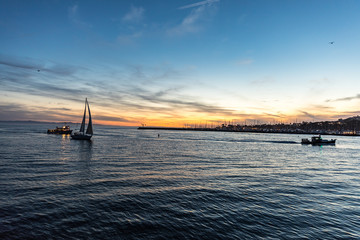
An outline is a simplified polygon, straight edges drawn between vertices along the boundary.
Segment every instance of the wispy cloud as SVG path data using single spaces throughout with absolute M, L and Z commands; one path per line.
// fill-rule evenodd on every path
M 146 31 L 146 24 L 142 24 L 142 21 L 144 18 L 145 9 L 141 7 L 137 7 L 131 6 L 131 9 L 122 17 L 121 21 L 123 25 L 124 28 L 122 29 L 121 33 L 119 33 L 116 40 L 118 44 L 125 45 L 134 45 L 138 39 L 141 39 Z
M 187 5 L 177 8 L 180 9 L 185 9 L 190 8 L 197 7 L 205 5 L 209 5 L 216 2 L 218 2 L 221 0 L 206 0 L 204 1 L 203 1 Z
M 29 59 L 23 59 L 22 61 L 18 61 L 18 59 L 10 56 L 0 55 L 0 65 L 5 65 L 10 67 L 26 69 L 33 70 L 38 70 L 42 68 L 44 64 L 40 63 L 35 63 L 32 61 L 27 60 Z
M 29 95 L 44 96 L 64 98 L 67 96 L 72 100 L 76 99 L 74 94 L 85 94 L 86 89 L 83 87 L 79 89 L 73 88 L 78 84 L 75 80 L 79 80 L 76 74 L 79 70 L 84 70 L 84 68 L 65 64 L 58 64 L 51 62 L 46 62 L 29 58 L 22 58 L 0 55 L 0 82 L 2 86 L 2 91 L 22 93 Z
M 59 121 L 59 119 L 64 121 L 68 121 L 73 118 L 79 116 L 72 114 L 66 112 L 70 112 L 66 108 L 61 110 L 60 112 L 58 108 L 45 108 L 41 106 L 33 107 L 18 104 L 10 103 L 0 103 L 0 121 L 25 120 L 32 120 Z
M 213 3 L 218 1 L 203 1 L 201 2 L 181 7 L 180 9 L 193 8 L 190 13 L 184 18 L 180 24 L 172 28 L 167 31 L 168 35 L 173 36 L 177 36 L 186 34 L 199 32 L 202 28 L 202 23 L 207 20 L 209 19 L 212 14 L 212 10 L 214 10 L 212 2 Z
M 77 27 L 82 28 L 91 28 L 92 26 L 92 25 L 82 20 L 79 15 L 79 8 L 78 4 L 76 4 L 68 8 L 68 16 L 69 20 L 77 26 Z
M 237 65 L 239 66 L 252 64 L 254 61 L 251 59 L 244 59 L 237 61 L 236 64 Z
M 314 119 L 316 119 L 316 116 L 308 112 L 304 111 L 299 111 L 301 112 L 303 116 Z
M 85 80 L 77 77 L 76 67 L 59 64 L 48 66 L 49 64 L 45 62 L 39 63 L 34 59 L 19 58 L 0 56 L 0 81 L 2 88 L 1 92 L 14 92 L 16 93 L 55 99 L 60 99 L 75 102 L 81 102 L 83 98 L 87 96 L 97 100 L 95 105 L 102 106 L 110 109 L 114 109 L 124 108 L 130 110 L 139 110 L 149 112 L 154 111 L 164 113 L 170 115 L 175 114 L 174 109 L 181 110 L 188 110 L 192 112 L 213 113 L 219 114 L 220 113 L 232 115 L 234 112 L 228 109 L 201 102 L 197 98 L 180 93 L 185 89 L 185 85 L 177 84 L 173 84 L 171 80 L 177 79 L 182 77 L 181 71 L 177 70 L 166 64 L 150 68 L 139 65 L 122 69 L 128 73 L 122 75 L 115 85 L 110 82 L 90 79 Z M 103 120 L 116 120 L 104 116 Z M 152 87 L 155 82 L 158 84 L 156 90 Z M 90 71 L 83 67 L 83 71 Z M 41 69 L 39 73 L 36 69 Z
M 357 94 L 357 95 L 349 97 L 340 98 L 336 99 L 330 99 L 326 100 L 326 102 L 330 102 L 345 101 L 349 101 L 353 100 L 360 99 L 360 94 Z
M 280 113 L 278 114 L 268 113 L 264 112 L 263 114 L 266 116 L 277 118 L 282 118 L 287 116 L 285 115 Z
M 64 64 L 60 64 L 48 61 L 46 62 L 39 60 L 28 58 L 21 58 L 10 56 L 0 54 L 0 65 L 7 66 L 8 68 L 6 69 L 13 69 L 32 70 L 27 72 L 30 74 L 43 72 L 52 73 L 57 75 L 66 76 L 72 75 L 75 73 L 80 69 L 84 69 L 82 67 Z
M 1 110 L 0 118 L 5 120 L 37 120 L 58 121 L 59 119 L 77 121 L 79 113 L 74 111 L 69 103 L 82 104 L 84 97 L 92 99 L 91 105 L 98 110 L 93 113 L 95 121 L 117 122 L 125 124 L 136 123 L 139 119 L 166 118 L 179 119 L 184 117 L 184 112 L 192 116 L 203 115 L 215 119 L 221 116 L 232 118 L 241 118 L 251 116 L 233 109 L 211 103 L 187 92 L 191 87 L 179 79 L 185 79 L 188 71 L 174 68 L 166 63 L 158 66 L 125 65 L 115 74 L 108 75 L 104 74 L 84 79 L 83 75 L 90 76 L 91 70 L 87 68 L 81 68 L 60 64 L 51 64 L 28 58 L 0 57 L 0 94 L 15 94 L 19 96 L 26 96 L 31 99 L 31 95 L 45 99 L 54 99 L 67 103 L 63 105 L 57 105 L 52 108 L 42 108 L 34 103 L 26 102 L 22 105 L 13 105 L 6 103 L 4 99 L 0 100 Z M 40 68 L 40 73 L 36 70 Z
M 117 39 L 117 42 L 122 45 L 130 45 L 135 43 L 136 39 L 142 38 L 143 34 L 140 30 L 140 32 L 136 32 L 131 34 L 123 35 L 119 35 Z
M 269 77 L 264 77 L 264 78 L 251 81 L 250 84 L 258 86 L 268 85 L 270 84 L 274 84 L 275 82 L 275 81 L 272 77 L 268 76 Z
M 102 115 L 95 115 L 96 119 L 96 120 L 101 121 L 106 121 L 121 122 L 129 122 L 132 121 L 126 118 L 118 117 L 117 117 Z
M 132 6 L 129 12 L 124 15 L 122 19 L 123 21 L 128 22 L 140 22 L 144 17 L 144 15 L 145 9 L 141 7 L 136 7 Z
M 205 103 L 200 101 L 195 97 L 180 94 L 177 88 L 172 88 L 166 89 L 159 91 L 151 91 L 146 89 L 139 86 L 137 86 L 132 89 L 127 90 L 138 100 L 135 102 L 143 103 L 147 108 L 151 108 L 152 103 L 156 105 L 157 110 L 160 110 L 158 106 L 161 106 L 161 110 L 165 112 L 173 112 L 179 110 L 189 112 L 212 114 L 216 115 L 219 114 L 231 116 L 239 116 L 239 113 L 231 109 L 225 108 L 223 107 Z
M 151 85 L 157 82 L 160 82 L 169 81 L 174 85 L 173 81 L 178 79 L 182 77 L 184 77 L 184 72 L 187 70 L 178 70 L 167 64 L 162 64 L 152 67 L 151 67 L 140 65 L 129 65 L 127 70 L 129 74 L 128 79 L 133 82 L 141 82 L 141 84 L 147 85 Z M 189 71 L 188 69 L 187 72 Z

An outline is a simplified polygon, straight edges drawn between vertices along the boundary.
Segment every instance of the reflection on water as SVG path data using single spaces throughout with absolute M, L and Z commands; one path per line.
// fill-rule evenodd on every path
M 68 147 L 68 142 L 70 139 L 70 134 L 62 134 L 61 137 L 62 137 L 61 142 L 61 150 L 65 151 L 64 150 Z
M 93 152 L 92 145 L 93 145 L 92 141 L 76 141 L 77 142 L 78 146 L 78 162 L 79 174 L 80 182 L 84 183 L 85 182 L 91 181 L 91 170 L 92 150 Z M 75 141 L 71 141 L 71 142 L 75 142 Z
M 82 161 L 90 161 L 92 157 L 92 141 L 78 141 L 78 145 L 79 159 Z

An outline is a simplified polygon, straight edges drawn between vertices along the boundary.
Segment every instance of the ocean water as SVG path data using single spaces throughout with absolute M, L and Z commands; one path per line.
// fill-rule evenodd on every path
M 131 128 L 96 126 L 92 141 L 76 141 L 65 135 L 46 135 L 47 128 L 54 128 L 54 125 L 0 123 L 0 239 L 360 239 L 360 137 L 324 136 L 324 138 L 338 138 L 335 146 L 309 146 L 300 144 L 301 138 L 311 136 L 284 134 L 139 130 Z

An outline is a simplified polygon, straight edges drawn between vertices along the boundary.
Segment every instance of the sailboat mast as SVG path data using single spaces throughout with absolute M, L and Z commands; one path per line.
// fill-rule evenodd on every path
M 80 132 L 84 133 L 85 131 L 85 126 L 86 112 L 87 98 L 86 98 L 85 102 L 85 106 L 84 113 L 80 129 Z

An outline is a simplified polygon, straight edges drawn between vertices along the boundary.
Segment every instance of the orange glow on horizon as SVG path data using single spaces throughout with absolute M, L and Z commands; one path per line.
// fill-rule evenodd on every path
M 283 123 L 285 124 L 305 122 L 332 121 L 339 119 L 329 116 L 331 115 L 321 115 L 319 114 L 317 118 L 312 118 L 309 116 L 304 117 L 303 115 L 295 115 L 283 117 L 275 117 L 271 118 L 267 116 L 257 115 L 250 115 L 246 118 L 240 118 L 234 119 L 227 116 L 219 117 L 214 119 L 214 118 L 209 117 L 209 120 L 204 119 L 203 116 L 200 118 L 187 118 L 179 119 L 171 118 L 161 119 L 147 118 L 142 117 L 142 121 L 131 121 L 127 122 L 113 121 L 109 121 L 99 120 L 93 119 L 94 124 L 108 125 L 113 126 L 121 126 L 138 127 L 142 126 L 163 127 L 212 127 L 220 126 L 222 124 L 244 125 L 273 124 L 279 124 Z

